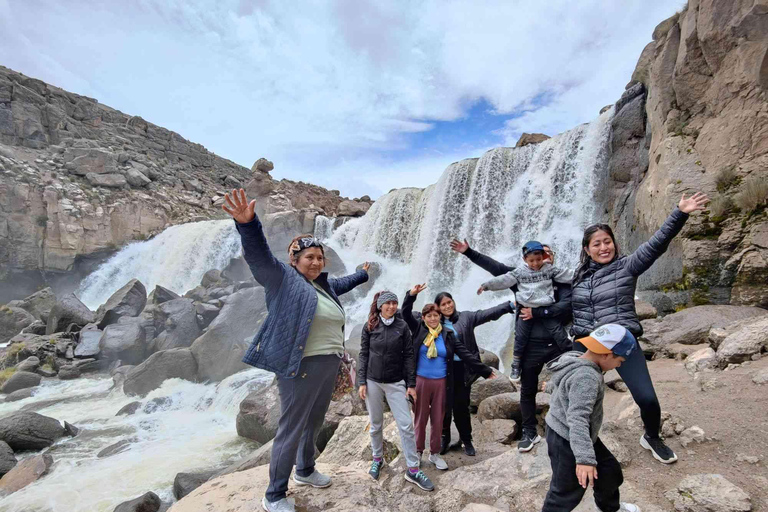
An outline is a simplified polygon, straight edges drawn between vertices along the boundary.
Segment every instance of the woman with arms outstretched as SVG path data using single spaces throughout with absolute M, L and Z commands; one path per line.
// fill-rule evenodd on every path
M 248 202 L 244 189 L 225 195 L 224 210 L 233 217 L 242 242 L 244 257 L 257 281 L 264 287 L 268 315 L 245 355 L 243 362 L 276 373 L 281 405 L 281 414 L 273 444 L 269 473 L 270 482 L 261 507 L 268 512 L 295 512 L 295 507 L 286 497 L 289 477 L 295 463 L 294 481 L 298 484 L 322 488 L 331 486 L 331 479 L 315 470 L 314 458 L 316 438 L 330 403 L 344 347 L 345 313 L 338 297 L 368 280 L 368 262 L 357 273 L 339 278 L 331 278 L 323 270 L 326 261 L 322 244 L 310 234 L 295 237 L 288 249 L 289 265 L 278 261 L 271 251 L 264 234 L 261 223 L 255 213 L 255 200 Z

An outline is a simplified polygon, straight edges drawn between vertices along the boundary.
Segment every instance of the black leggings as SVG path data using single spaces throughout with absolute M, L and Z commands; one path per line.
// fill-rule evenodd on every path
M 647 436 L 653 438 L 659 437 L 661 418 L 661 408 L 649 372 L 643 351 L 638 343 L 636 348 L 617 370 L 630 392 L 634 400 L 639 407 Z M 586 347 L 576 341 L 573 345 L 574 350 L 586 353 Z
M 560 355 L 561 351 L 554 341 L 546 341 L 538 339 L 531 339 L 522 358 L 520 396 L 520 406 L 522 418 L 522 426 L 523 436 L 535 437 L 537 430 L 537 421 L 535 416 L 536 404 L 536 396 L 538 391 L 538 378 L 545 364 Z

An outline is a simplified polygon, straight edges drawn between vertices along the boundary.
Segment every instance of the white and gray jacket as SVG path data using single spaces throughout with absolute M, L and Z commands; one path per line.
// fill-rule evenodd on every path
M 570 283 L 573 278 L 574 271 L 555 267 L 546 262 L 537 272 L 533 270 L 525 264 L 515 268 L 506 274 L 496 277 L 482 284 L 483 290 L 497 291 L 504 290 L 517 284 L 516 301 L 519 305 L 532 308 L 551 305 L 555 303 L 553 280 L 559 283 Z

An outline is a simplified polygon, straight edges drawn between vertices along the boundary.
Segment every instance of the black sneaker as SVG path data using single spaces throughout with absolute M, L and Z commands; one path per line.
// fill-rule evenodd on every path
M 521 378 L 521 365 L 520 360 L 513 360 L 511 369 L 510 378 L 509 376 L 510 381 L 516 384 L 520 382 Z
M 527 452 L 533 449 L 534 445 L 540 442 L 542 439 L 538 434 L 534 434 L 524 433 L 522 438 L 518 445 L 518 452 Z
M 371 465 L 371 467 L 368 473 L 374 481 L 379 479 L 381 469 L 384 464 L 383 458 L 381 461 L 374 460 Z
M 464 452 L 469 456 L 475 456 L 476 452 L 474 447 L 471 441 L 465 441 L 463 442 L 464 448 Z
M 450 447 L 450 437 L 443 435 L 441 439 L 441 444 L 440 455 L 444 455 L 445 454 L 449 451 Z
M 654 458 L 659 461 L 665 464 L 670 464 L 675 462 L 679 459 L 674 452 L 666 445 L 660 437 L 652 438 L 644 434 L 640 440 L 640 445 L 644 448 L 651 451 Z
M 411 474 L 410 470 L 406 470 L 404 476 L 405 480 L 416 485 L 421 489 L 427 491 L 434 491 L 434 484 L 430 480 L 425 473 L 419 470 L 416 474 Z

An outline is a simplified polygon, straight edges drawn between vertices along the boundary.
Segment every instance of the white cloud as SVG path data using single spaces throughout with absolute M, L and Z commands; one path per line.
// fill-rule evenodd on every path
M 475 100 L 486 99 L 500 115 L 526 112 L 508 123 L 500 141 L 513 142 L 520 131 L 541 131 L 554 134 L 596 117 L 599 108 L 618 99 L 654 26 L 675 11 L 667 0 L 491 1 L 469 2 L 433 0 L 406 2 L 345 0 L 333 2 L 295 2 L 243 0 L 138 0 L 134 2 L 88 2 L 83 0 L 15 2 L 0 0 L 1 30 L 0 63 L 180 132 L 186 137 L 246 166 L 262 155 L 275 159 L 277 174 L 298 179 L 310 172 L 337 184 L 344 194 L 361 195 L 345 178 L 352 166 L 361 191 L 385 165 L 394 165 L 406 180 L 420 181 L 425 166 L 431 169 L 446 158 L 413 157 L 410 162 L 393 162 L 385 156 L 388 150 L 408 148 L 408 134 L 432 129 L 432 122 L 458 120 Z

